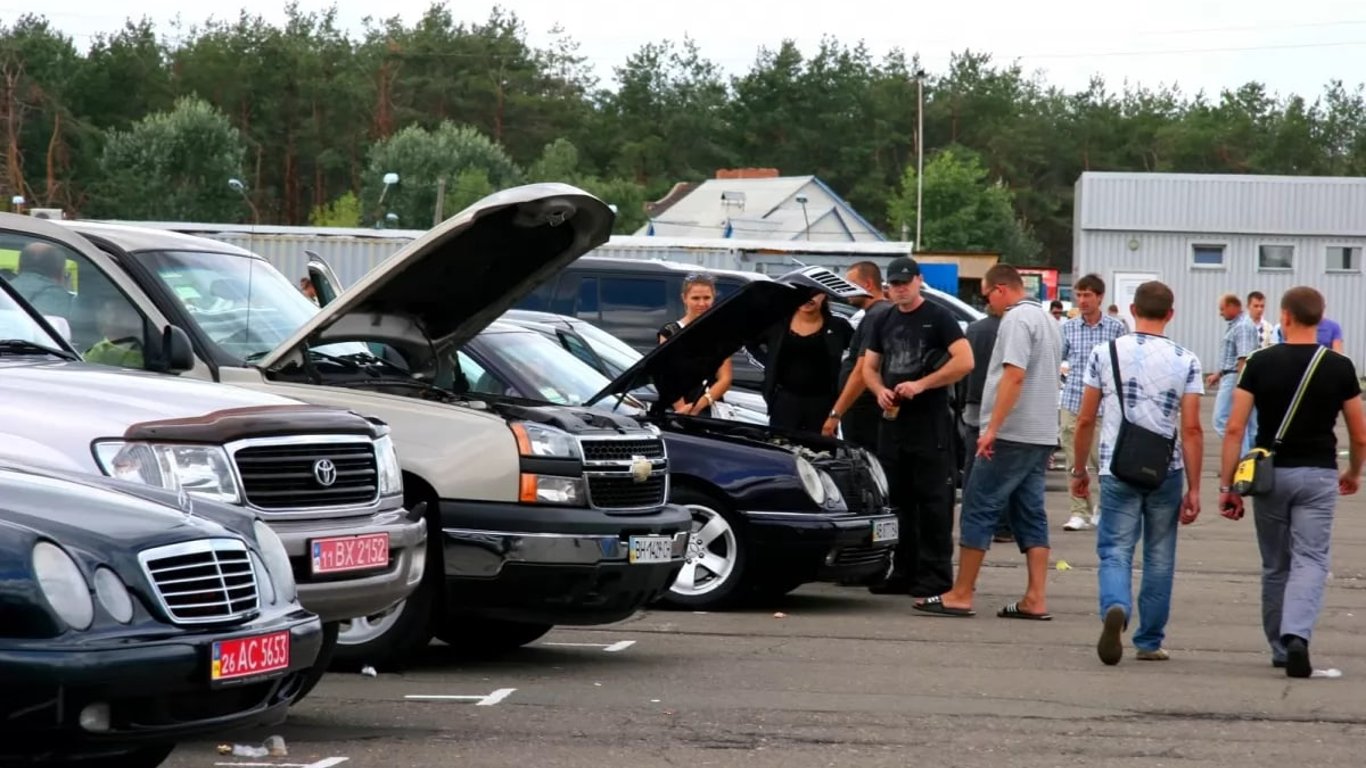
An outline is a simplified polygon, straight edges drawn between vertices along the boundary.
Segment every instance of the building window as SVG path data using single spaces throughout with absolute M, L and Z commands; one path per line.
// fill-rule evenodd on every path
M 1194 244 L 1192 248 L 1192 263 L 1194 267 L 1211 268 L 1223 268 L 1224 262 L 1225 246 L 1212 244 Z
M 1258 249 L 1258 268 L 1265 271 L 1284 270 L 1293 270 L 1294 252 L 1294 247 L 1290 245 L 1260 245 Z
M 1362 248 L 1347 246 L 1328 246 L 1326 256 L 1326 271 L 1333 272 L 1360 272 L 1361 264 Z

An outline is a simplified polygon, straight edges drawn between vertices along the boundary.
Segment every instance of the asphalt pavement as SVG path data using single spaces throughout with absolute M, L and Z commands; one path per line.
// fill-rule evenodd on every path
M 1018 597 L 1024 585 L 1023 559 L 1010 544 L 993 547 L 979 587 L 976 618 L 925 617 L 910 610 L 910 600 L 827 585 L 809 585 L 774 606 L 715 614 L 650 610 L 613 626 L 556 630 L 541 641 L 497 661 L 460 662 L 437 644 L 405 674 L 329 675 L 278 729 L 224 736 L 222 741 L 256 745 L 272 733 L 284 737 L 290 756 L 273 760 L 219 756 L 215 740 L 182 745 L 167 764 L 176 768 L 219 766 L 553 766 L 927 766 L 1359 766 L 1366 729 L 1366 656 L 1360 638 L 1366 630 L 1366 503 L 1358 496 L 1342 500 L 1335 533 L 1332 577 L 1312 651 L 1315 668 L 1340 670 L 1340 679 L 1290 680 L 1272 667 L 1260 629 L 1258 563 L 1251 518 L 1229 522 L 1215 510 L 1216 479 L 1205 479 L 1202 518 L 1182 530 L 1167 662 L 1136 662 L 1130 646 L 1118 667 L 1105 667 L 1096 659 L 1097 619 L 1094 532 L 1063 533 L 1067 507 L 1063 472 L 1051 474 L 1049 500 L 1055 546 L 1049 580 L 1051 623 L 996 619 L 995 610 Z M 1209 469 L 1217 447 L 1212 431 L 1206 436 Z

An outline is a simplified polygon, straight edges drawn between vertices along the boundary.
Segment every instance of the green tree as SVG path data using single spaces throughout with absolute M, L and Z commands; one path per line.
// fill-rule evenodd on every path
M 501 147 L 472 127 L 443 122 L 433 130 L 411 126 L 376 144 L 371 149 L 361 197 L 366 212 L 365 221 L 373 221 L 392 212 L 398 216 L 398 227 L 427 227 L 433 219 L 439 182 L 444 179 L 446 186 L 442 218 L 447 217 L 474 200 L 493 191 L 520 183 L 523 173 Z M 399 184 L 385 192 L 383 180 L 387 173 L 398 173 Z M 378 205 L 381 193 L 384 197 L 383 211 Z
M 331 203 L 321 206 L 315 207 L 310 214 L 309 223 L 316 227 L 360 227 L 362 220 L 362 213 L 360 201 L 356 193 L 348 191 Z
M 251 213 L 228 180 L 239 177 L 246 148 L 241 135 L 220 112 L 202 99 L 184 98 L 177 101 L 171 111 L 149 115 L 125 130 L 112 131 L 100 159 L 100 181 L 95 185 L 90 208 L 97 215 L 130 219 L 229 222 L 242 220 Z
M 926 162 L 923 189 L 922 243 L 915 244 L 918 250 L 996 251 L 1002 254 L 1003 260 L 1016 264 L 1032 264 L 1041 248 L 1018 218 L 1013 206 L 1013 194 L 1000 180 L 992 180 L 977 154 L 961 148 L 949 148 L 938 153 Z M 916 172 L 912 166 L 905 173 L 899 193 L 889 203 L 888 218 L 899 226 L 903 224 L 913 229 L 916 215 Z

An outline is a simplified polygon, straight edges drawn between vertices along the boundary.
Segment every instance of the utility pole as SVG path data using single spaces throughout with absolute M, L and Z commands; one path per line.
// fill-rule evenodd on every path
M 433 219 L 433 227 L 439 225 L 443 219 L 444 205 L 444 201 L 446 189 L 446 179 L 443 177 L 438 180 L 437 186 L 436 197 Z
M 923 70 L 917 69 L 915 74 L 917 86 L 917 123 L 916 140 L 917 162 L 916 215 L 915 240 L 913 250 L 917 252 L 924 251 L 922 240 L 923 182 L 923 82 L 925 74 Z

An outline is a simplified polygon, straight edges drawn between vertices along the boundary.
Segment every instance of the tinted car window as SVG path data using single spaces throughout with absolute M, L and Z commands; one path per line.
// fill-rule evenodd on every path
M 578 288 L 577 303 L 572 313 L 581 318 L 592 321 L 597 321 L 599 314 L 599 287 L 597 278 L 587 277 L 581 279 Z M 563 314 L 571 314 L 567 312 Z
M 564 315 L 574 314 L 580 286 L 580 279 L 579 275 L 565 274 L 555 283 L 554 294 L 546 311 Z
M 659 328 L 672 319 L 669 309 L 668 284 L 664 279 L 609 276 L 601 278 L 601 309 L 603 325 L 611 329 L 614 334 L 631 344 L 648 343 L 655 338 Z

